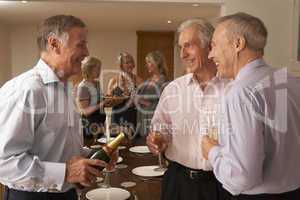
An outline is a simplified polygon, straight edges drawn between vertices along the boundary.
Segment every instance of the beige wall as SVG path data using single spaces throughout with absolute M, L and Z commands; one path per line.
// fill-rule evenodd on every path
M 36 63 L 36 59 L 38 58 L 38 52 L 35 37 L 36 39 L 36 30 L 37 30 L 35 26 L 13 26 L 11 29 L 11 52 L 12 76 L 15 76 L 29 69 Z
M 88 44 L 90 52 L 90 55 L 95 56 L 101 59 L 103 68 L 103 89 L 107 88 L 106 83 L 107 85 L 108 80 L 112 75 L 112 73 L 107 74 L 107 70 L 116 70 L 118 69 L 116 61 L 117 61 L 117 57 L 121 51 L 127 51 L 133 55 L 136 60 L 137 37 L 135 32 L 104 32 L 90 31 L 89 33 Z M 12 76 L 15 76 L 31 68 L 36 62 L 38 58 L 38 52 L 36 44 L 36 28 L 33 24 L 32 26 L 16 26 L 12 28 L 11 33 L 11 48 Z
M 6 81 L 10 78 L 11 71 L 11 67 L 10 46 L 9 27 L 4 25 L 2 25 L 0 24 L 0 65 L 0 87 Z
M 110 78 L 114 75 L 119 68 L 117 62 L 117 58 L 121 51 L 126 51 L 133 55 L 135 61 L 136 61 L 137 49 L 137 37 L 135 32 L 90 32 L 89 37 L 89 45 L 90 54 L 97 57 L 101 59 L 102 63 L 102 73 L 100 79 L 103 91 L 105 92 Z M 136 70 L 138 68 L 135 68 L 135 72 Z
M 113 68 L 117 69 L 116 64 L 116 59 L 118 54 L 122 51 L 127 51 L 131 53 L 136 59 L 136 49 L 137 41 L 135 32 L 105 32 L 89 31 L 88 45 L 91 55 L 95 56 L 101 59 L 104 69 Z M 14 76 L 29 69 L 35 63 L 38 58 L 38 52 L 36 44 L 36 26 L 14 26 L 11 31 L 12 63 L 12 73 Z
M 246 12 L 256 16 L 263 20 L 268 30 L 269 34 L 268 41 L 265 52 L 265 58 L 269 64 L 275 67 L 287 67 L 296 74 L 300 76 L 300 67 L 299 63 L 295 62 L 295 46 L 292 44 L 295 43 L 294 33 L 299 31 L 294 29 L 297 24 L 295 21 L 295 5 L 298 0 L 241 0 L 224 0 L 224 9 L 221 14 L 231 14 L 237 12 Z

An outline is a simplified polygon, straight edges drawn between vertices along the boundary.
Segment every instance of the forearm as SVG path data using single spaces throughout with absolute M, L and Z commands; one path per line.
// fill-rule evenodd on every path
M 210 151 L 208 155 L 209 162 L 212 164 L 215 176 L 222 184 L 224 188 L 234 195 L 237 195 L 252 188 L 254 186 L 258 184 L 263 180 L 261 175 L 262 169 L 263 156 L 258 154 L 256 155 L 242 154 L 243 149 L 239 149 L 239 156 L 236 156 L 236 152 L 230 152 L 226 151 L 224 147 L 218 146 L 214 146 Z
M 85 108 L 81 108 L 80 111 L 81 109 L 81 115 L 85 116 L 86 117 L 90 116 L 92 114 L 103 107 L 103 105 L 104 104 L 101 103 L 97 104 L 93 106 L 89 106 Z

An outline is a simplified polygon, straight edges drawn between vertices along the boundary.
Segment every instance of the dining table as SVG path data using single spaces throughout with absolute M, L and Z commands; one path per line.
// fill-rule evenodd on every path
M 120 144 L 124 147 L 119 149 L 119 156 L 123 158 L 121 163 L 122 168 L 118 168 L 118 164 L 116 167 L 116 170 L 110 173 L 110 187 L 121 188 L 127 190 L 130 194 L 129 200 L 160 200 L 161 188 L 162 176 L 146 177 L 133 174 L 132 171 L 134 168 L 142 166 L 149 166 L 158 165 L 158 157 L 150 153 L 135 153 L 128 150 L 132 147 L 137 146 L 141 146 L 146 145 L 146 141 L 145 137 L 140 136 L 140 137 L 132 139 L 131 140 L 127 139 Z M 80 196 L 80 200 L 93 200 L 86 197 L 86 193 L 94 189 L 99 188 L 99 182 L 95 182 L 91 187 L 87 187 L 81 190 L 79 194 Z M 88 141 L 86 144 L 87 146 L 96 145 L 100 145 L 100 143 Z M 136 186 L 126 187 L 122 186 L 124 182 L 129 182 Z M 104 174 L 102 178 L 104 179 Z

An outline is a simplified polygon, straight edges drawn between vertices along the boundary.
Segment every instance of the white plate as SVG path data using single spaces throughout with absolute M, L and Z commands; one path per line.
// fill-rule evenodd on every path
M 136 146 L 129 148 L 129 151 L 136 153 L 150 153 L 150 151 L 148 147 L 149 146 Z
M 156 171 L 153 169 L 160 167 L 156 165 L 154 166 L 143 166 L 132 169 L 132 173 L 139 176 L 148 177 L 156 177 L 161 176 L 163 175 L 165 171 Z
M 107 138 L 105 137 L 103 138 L 99 138 L 97 141 L 100 143 L 107 143 Z M 110 137 L 110 140 L 112 140 L 116 137 Z
M 100 188 L 92 190 L 86 193 L 86 198 L 90 200 L 125 200 L 129 198 L 130 197 L 130 193 L 126 190 L 120 188 L 116 188 L 112 187 L 110 188 Z
M 117 163 L 121 163 L 123 161 L 123 157 L 120 157 L 119 155 L 117 162 Z

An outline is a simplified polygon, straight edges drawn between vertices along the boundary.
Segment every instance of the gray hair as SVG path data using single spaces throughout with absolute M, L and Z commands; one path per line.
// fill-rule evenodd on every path
M 158 69 L 160 73 L 160 74 L 165 76 L 167 75 L 167 71 L 165 58 L 163 54 L 159 51 L 153 51 L 147 54 L 145 59 L 153 63 Z
M 242 12 L 226 16 L 223 17 L 219 19 L 218 24 L 225 23 L 226 23 L 226 30 L 229 35 L 228 35 L 232 40 L 234 36 L 242 36 L 245 38 L 247 47 L 252 51 L 261 52 L 263 53 L 265 45 L 266 45 L 268 32 L 263 22 L 258 18 Z
M 68 38 L 68 32 L 71 28 L 78 27 L 82 28 L 86 27 L 85 23 L 80 19 L 70 15 L 57 15 L 48 18 L 42 22 L 39 26 L 38 31 L 37 44 L 40 52 L 48 50 L 47 49 L 48 38 L 51 36 L 54 36 L 62 40 L 62 41 L 66 41 Z
M 196 27 L 198 31 L 198 37 L 201 43 L 201 47 L 204 48 L 208 47 L 211 41 L 214 30 L 214 27 L 211 25 L 212 24 L 205 19 L 201 18 L 191 18 L 193 19 L 189 19 L 181 23 L 177 30 L 178 35 L 179 34 L 186 29 L 192 27 Z
M 93 69 L 93 68 L 98 67 L 96 68 L 101 68 L 101 66 L 102 64 L 100 60 L 94 57 L 90 56 L 86 57 L 82 62 L 81 71 L 82 69 L 82 74 L 83 78 L 88 79 L 90 76 Z

